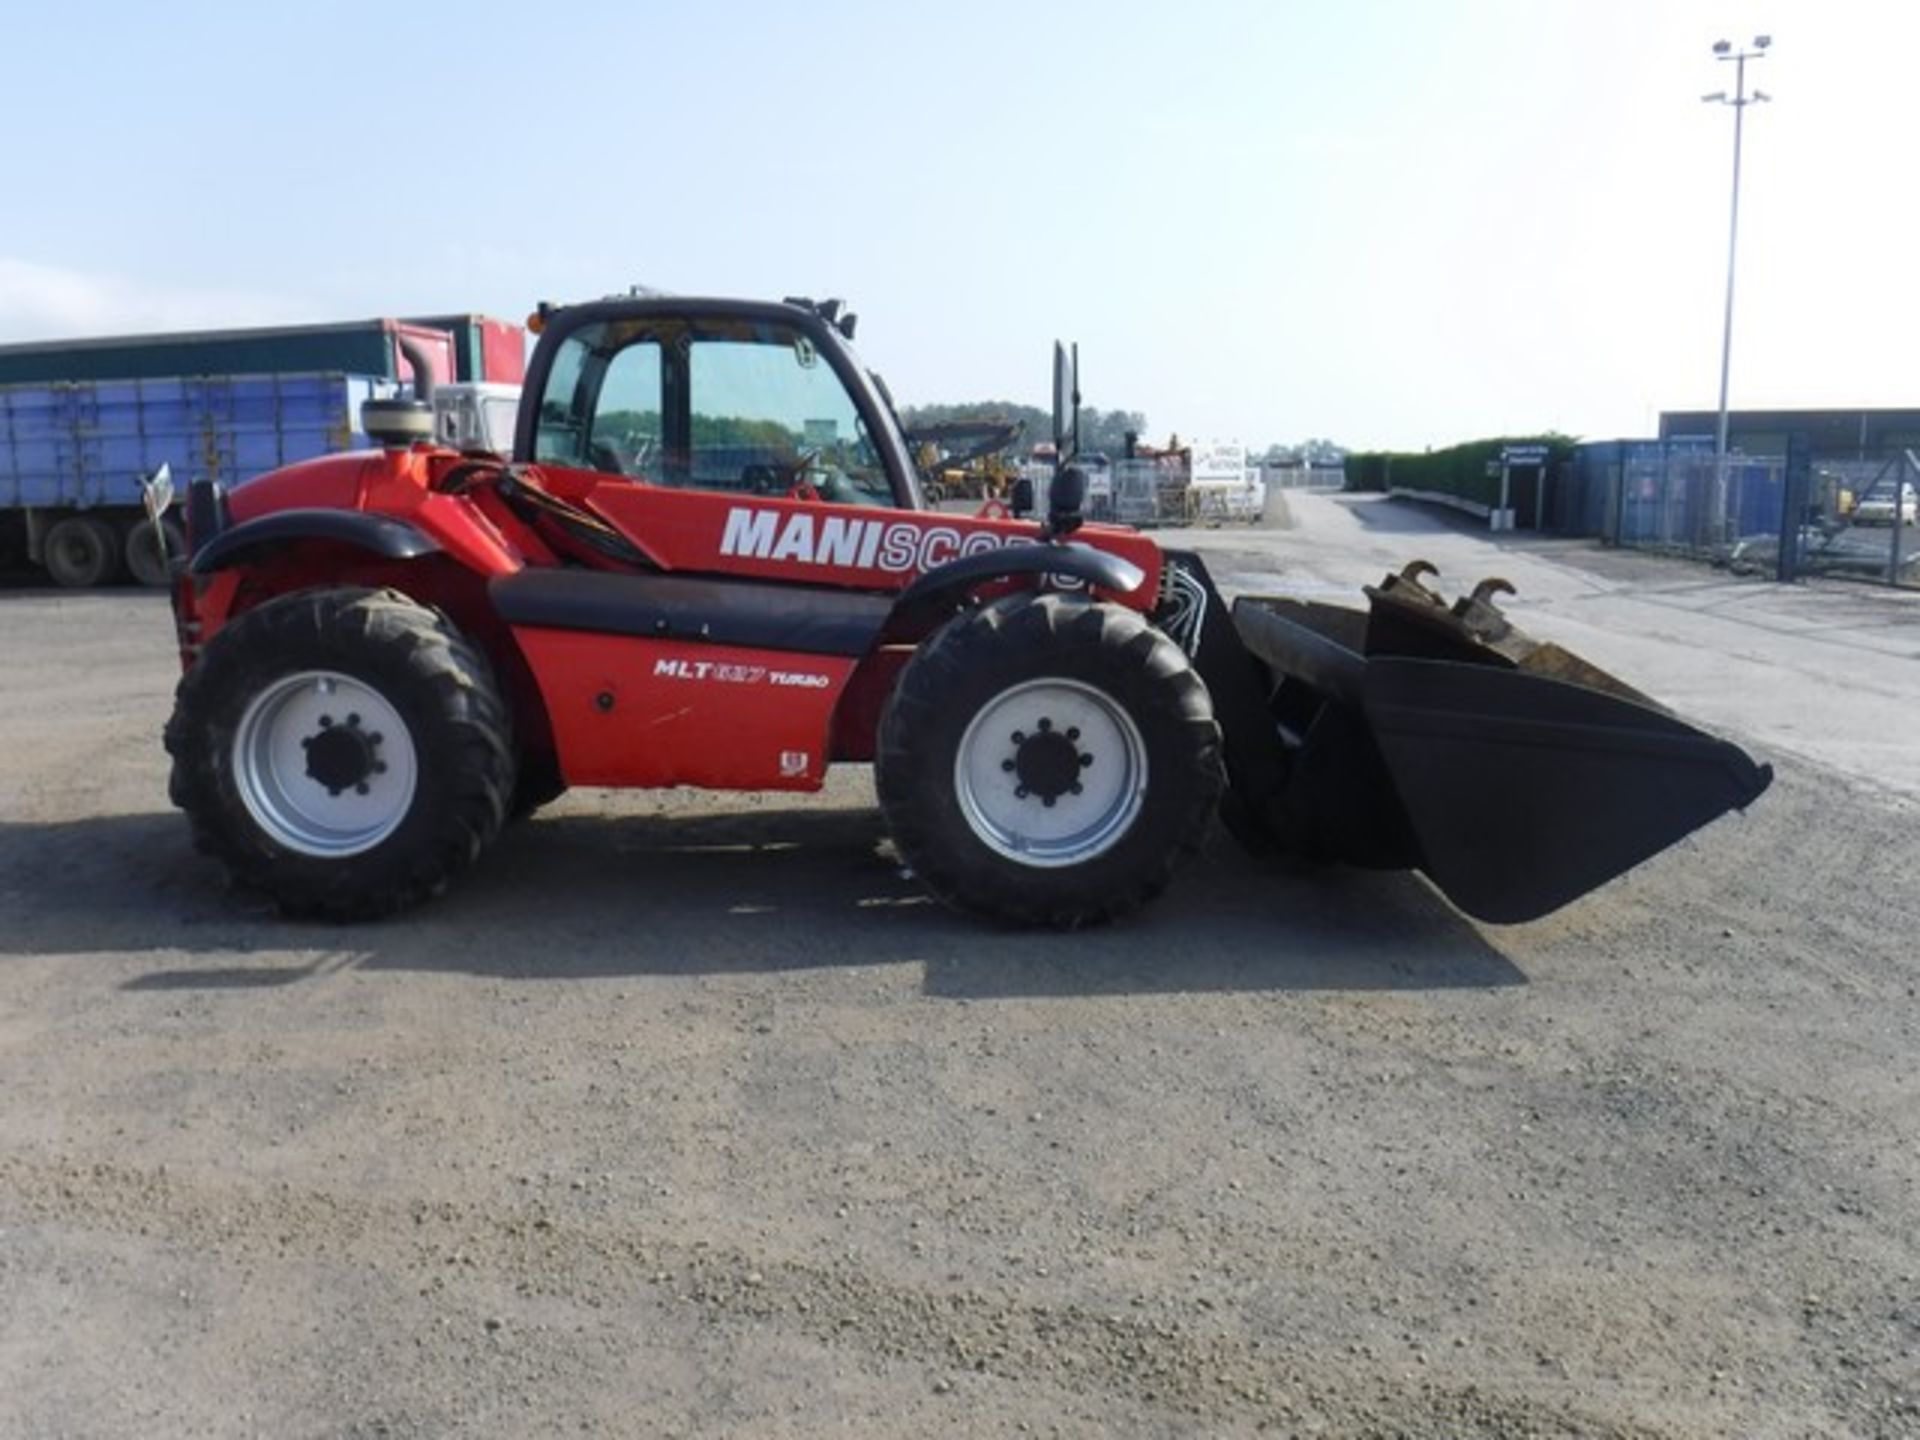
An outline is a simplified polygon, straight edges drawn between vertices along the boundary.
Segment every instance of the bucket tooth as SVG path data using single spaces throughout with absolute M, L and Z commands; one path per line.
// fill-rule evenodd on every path
M 1404 601 L 1418 600 L 1444 609 L 1446 601 L 1422 581 L 1424 576 L 1436 576 L 1441 572 L 1431 562 L 1417 558 L 1410 561 L 1397 573 L 1391 573 L 1381 582 L 1380 592 Z
M 1474 637 L 1488 644 L 1497 644 L 1515 633 L 1512 624 L 1493 601 L 1493 596 L 1501 593 L 1514 595 L 1518 593 L 1515 587 L 1504 578 L 1490 577 L 1479 582 L 1469 596 L 1456 600 L 1451 612 Z
M 1469 598 L 1472 603 L 1493 607 L 1493 596 L 1497 594 L 1518 595 L 1517 588 L 1510 582 L 1502 577 L 1486 577 L 1476 585 Z

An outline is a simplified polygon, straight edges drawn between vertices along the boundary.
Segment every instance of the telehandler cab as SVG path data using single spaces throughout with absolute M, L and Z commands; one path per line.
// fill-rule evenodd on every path
M 292 914 L 349 919 L 387 914 L 441 892 L 509 820 L 572 785 L 814 791 L 832 762 L 872 762 L 884 821 L 903 861 L 943 901 L 1004 922 L 1072 926 L 1109 919 L 1152 898 L 1200 843 L 1216 809 L 1243 841 L 1345 863 L 1419 869 L 1465 912 L 1495 922 L 1526 920 L 1566 903 L 1766 789 L 1771 772 L 1573 656 L 1515 633 L 1493 604 L 1494 581 L 1450 607 L 1425 585 L 1418 565 L 1370 590 L 1368 611 L 1247 597 L 1228 609 L 1199 558 L 1124 528 L 1080 523 L 1075 362 L 1056 349 L 1054 415 L 1062 465 L 1040 520 L 991 502 L 972 516 L 928 510 L 888 392 L 852 353 L 853 318 L 834 303 L 628 297 L 543 310 L 511 458 L 435 446 L 424 378 L 411 400 L 369 402 L 364 424 L 383 447 L 298 463 L 230 490 L 196 479 L 186 497 L 188 553 L 173 594 L 184 672 L 167 732 L 172 791 L 201 846 Z

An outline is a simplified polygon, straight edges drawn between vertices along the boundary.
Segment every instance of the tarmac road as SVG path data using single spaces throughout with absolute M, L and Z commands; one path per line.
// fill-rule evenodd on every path
M 223 886 L 167 805 L 159 737 L 174 675 L 164 603 L 151 595 L 0 592 L 0 1396 L 0 1435 L 19 1436 L 1122 1434 L 1845 1436 L 1920 1434 L 1920 1109 L 1914 1101 L 1919 755 L 1911 737 L 1920 599 L 1843 587 L 1776 587 L 1564 543 L 1486 540 L 1406 506 L 1297 496 L 1291 530 L 1200 532 L 1216 572 L 1235 586 L 1344 593 L 1417 549 L 1462 583 L 1495 569 L 1522 586 L 1515 614 L 1772 759 L 1781 776 L 1764 800 L 1549 920 L 1500 930 L 1463 921 L 1416 878 L 1253 863 L 1221 836 L 1161 903 L 1133 922 L 1069 936 L 992 931 L 927 905 L 886 856 L 866 774 L 851 770 L 817 798 L 574 794 L 515 831 L 447 901 L 380 926 L 293 926 Z

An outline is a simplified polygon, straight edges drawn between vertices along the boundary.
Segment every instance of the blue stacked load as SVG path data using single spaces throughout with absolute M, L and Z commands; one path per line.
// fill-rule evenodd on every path
M 370 443 L 359 428 L 360 403 L 374 394 L 391 394 L 392 383 L 370 377 L 336 374 L 265 374 L 14 385 L 0 388 L 0 507 L 81 508 L 135 504 L 139 477 L 167 462 L 180 484 L 204 475 L 233 486 L 284 464 Z

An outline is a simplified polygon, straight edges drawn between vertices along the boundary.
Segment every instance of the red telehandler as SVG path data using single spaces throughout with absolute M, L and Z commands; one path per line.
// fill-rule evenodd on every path
M 853 318 L 832 301 L 751 302 L 646 296 L 543 309 L 511 458 L 435 446 L 426 396 L 368 403 L 365 426 L 383 448 L 302 462 L 232 489 L 197 479 L 186 495 L 188 553 L 173 594 L 184 672 L 167 732 L 172 792 L 203 848 L 291 914 L 351 919 L 387 914 L 435 895 L 472 863 L 507 821 L 573 785 L 811 791 L 832 762 L 872 762 L 884 821 L 904 863 L 943 901 L 1009 923 L 1073 926 L 1113 918 L 1159 893 L 1219 812 L 1240 839 L 1332 861 L 1419 869 L 1465 912 L 1496 923 L 1528 919 L 1566 903 L 1766 789 L 1771 772 L 1564 651 L 1525 639 L 1492 604 L 1496 581 L 1449 607 L 1415 566 L 1370 590 L 1367 611 L 1277 599 L 1222 600 L 1200 559 L 1119 527 L 1082 523 L 1074 360 L 1055 351 L 1055 426 L 1063 460 L 1041 519 L 992 503 L 972 517 L 928 510 L 888 392 L 852 353 Z

